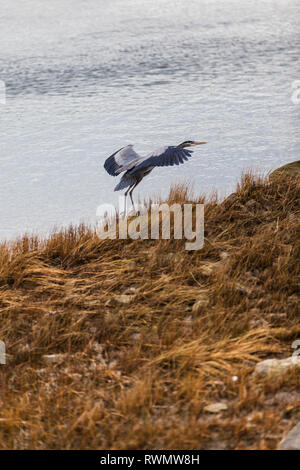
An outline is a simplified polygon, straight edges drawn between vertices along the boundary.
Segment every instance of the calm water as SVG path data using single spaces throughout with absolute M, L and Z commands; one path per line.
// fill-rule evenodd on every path
M 175 144 L 187 139 L 206 140 L 209 144 L 198 149 L 191 160 L 183 166 L 156 170 L 140 185 L 136 195 L 144 196 L 155 193 L 166 194 L 172 181 L 192 180 L 196 192 L 209 192 L 217 188 L 223 194 L 231 192 L 244 168 L 268 171 L 284 163 L 299 159 L 300 142 L 299 125 L 300 104 L 292 104 L 292 82 L 300 79 L 299 53 L 300 47 L 299 24 L 300 0 L 255 1 L 211 0 L 109 0 L 0 0 L 0 79 L 6 82 L 7 95 L 6 104 L 0 104 L 1 149 L 0 154 L 0 238 L 6 238 L 25 231 L 45 233 L 55 225 L 59 226 L 82 221 L 95 222 L 97 205 L 103 202 L 117 202 L 118 193 L 112 192 L 117 180 L 107 175 L 103 168 L 104 159 L 118 148 L 135 142 L 137 151 L 144 154 L 163 144 Z

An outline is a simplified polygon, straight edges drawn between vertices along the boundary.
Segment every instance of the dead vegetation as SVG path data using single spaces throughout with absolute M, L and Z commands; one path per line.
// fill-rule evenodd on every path
M 300 252 L 300 180 L 283 175 L 270 181 L 246 175 L 238 186 L 236 193 L 222 202 L 212 199 L 205 204 L 205 245 L 200 251 L 185 251 L 183 240 L 100 240 L 92 229 L 82 226 L 55 233 L 47 240 L 29 237 L 0 245 L 0 339 L 5 341 L 8 357 L 7 365 L 0 365 L 0 449 L 179 449 L 273 449 L 288 430 L 300 419 L 300 376 L 292 370 L 275 381 L 253 376 L 253 369 L 257 361 L 267 358 L 286 357 L 292 355 L 291 342 L 300 338 L 299 310 Z M 170 201 L 185 202 L 189 197 L 184 187 L 171 190 Z M 227 408 L 216 414 L 205 412 L 204 407 L 215 402 L 227 404 Z

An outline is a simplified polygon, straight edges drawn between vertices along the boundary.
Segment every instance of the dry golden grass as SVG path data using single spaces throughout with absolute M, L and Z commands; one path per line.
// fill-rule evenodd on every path
M 0 245 L 0 339 L 5 341 L 9 359 L 7 365 L 0 365 L 0 449 L 179 449 L 245 449 L 273 449 L 287 430 L 299 419 L 300 377 L 293 370 L 276 381 L 254 377 L 253 369 L 257 361 L 267 358 L 291 356 L 291 342 L 300 337 L 299 311 L 300 249 L 300 179 L 282 175 L 270 181 L 245 175 L 234 194 L 222 203 L 213 198 L 205 205 L 205 245 L 201 251 L 185 251 L 184 240 L 100 240 L 92 229 L 82 226 L 55 233 L 47 240 L 30 237 Z M 183 186 L 171 190 L 169 201 L 184 202 L 192 198 Z M 227 403 L 228 409 L 216 415 L 205 412 L 204 407 L 215 402 Z M 117 295 L 128 295 L 128 303 L 119 303 Z M 60 354 L 52 364 L 45 356 L 50 354 Z M 204 300 L 198 309 L 192 307 L 198 299 Z

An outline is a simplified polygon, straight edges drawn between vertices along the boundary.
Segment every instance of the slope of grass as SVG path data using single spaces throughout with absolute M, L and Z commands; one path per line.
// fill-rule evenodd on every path
M 236 193 L 222 202 L 212 199 L 205 203 L 205 245 L 200 251 L 185 251 L 184 240 L 100 240 L 92 229 L 82 226 L 54 233 L 46 241 L 30 236 L 0 246 L 0 339 L 6 342 L 8 363 L 0 366 L 0 449 L 95 449 L 99 448 L 126 449 L 138 448 L 185 449 L 272 449 L 299 418 L 300 392 L 300 376 L 294 370 L 275 380 L 253 376 L 255 363 L 266 358 L 287 357 L 292 353 L 291 342 L 300 338 L 299 310 L 300 252 L 300 180 L 283 175 L 270 181 L 246 175 L 239 184 Z M 168 201 L 185 202 L 189 197 L 185 188 L 173 188 Z M 205 412 L 205 406 L 215 402 L 225 403 L 228 409 L 216 414 Z

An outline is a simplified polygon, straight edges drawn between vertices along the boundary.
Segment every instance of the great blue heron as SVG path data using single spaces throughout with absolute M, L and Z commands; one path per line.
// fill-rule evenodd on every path
M 133 149 L 133 145 L 128 145 L 120 149 L 106 159 L 104 166 L 105 170 L 112 176 L 116 176 L 121 173 L 125 172 L 117 186 L 113 189 L 117 191 L 128 188 L 125 193 L 125 198 L 129 192 L 133 208 L 134 206 L 132 195 L 133 191 L 143 178 L 151 172 L 154 167 L 169 166 L 178 165 L 188 159 L 191 156 L 192 150 L 186 150 L 186 148 L 202 144 L 206 144 L 206 142 L 185 141 L 177 146 L 169 146 L 163 147 L 144 157 L 139 156 Z

